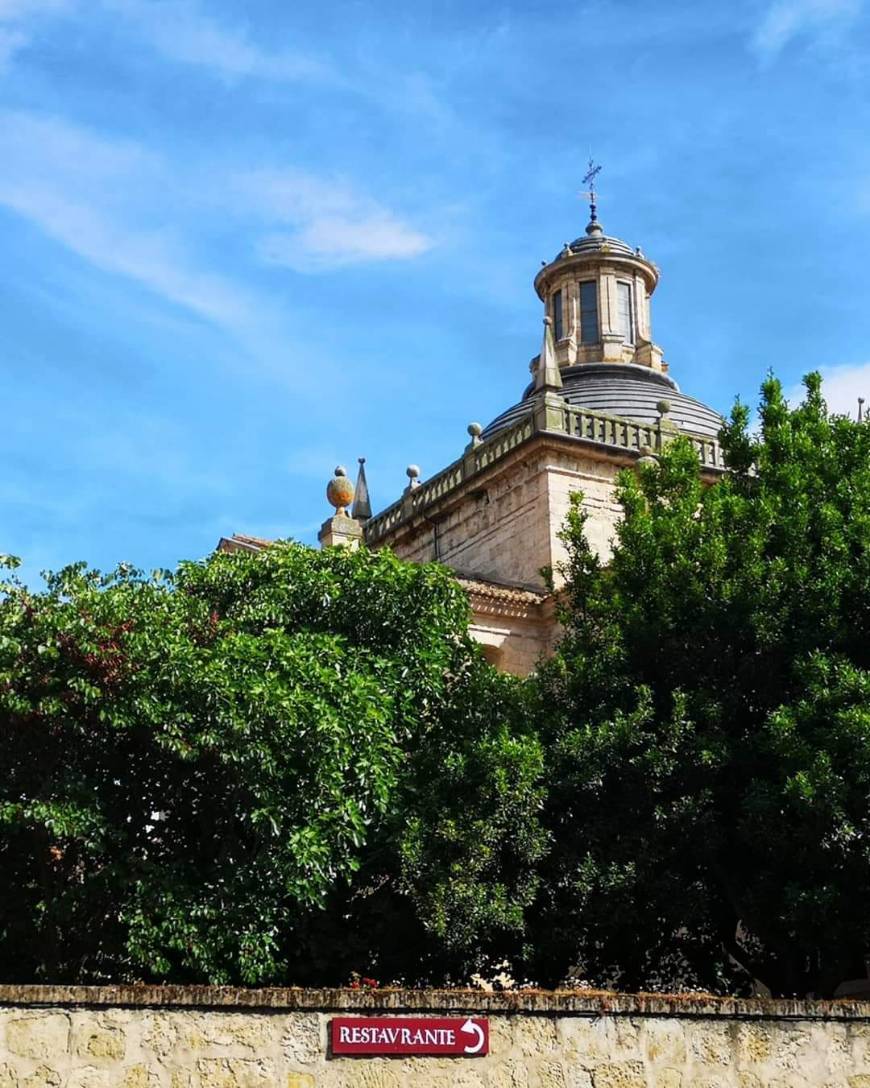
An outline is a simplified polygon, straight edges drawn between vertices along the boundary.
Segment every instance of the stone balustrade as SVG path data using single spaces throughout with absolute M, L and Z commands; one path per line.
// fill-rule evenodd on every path
M 498 431 L 486 441 L 469 444 L 464 455 L 426 482 L 406 489 L 402 497 L 366 523 L 365 538 L 368 545 L 378 545 L 399 526 L 457 490 L 478 474 L 498 462 L 536 434 L 562 436 L 623 456 L 636 457 L 661 450 L 664 443 L 681 433 L 690 441 L 704 470 L 718 474 L 724 470 L 722 452 L 717 439 L 678 431 L 665 414 L 656 424 L 630 420 L 570 405 L 559 396 L 542 397 L 529 413 L 512 426 Z

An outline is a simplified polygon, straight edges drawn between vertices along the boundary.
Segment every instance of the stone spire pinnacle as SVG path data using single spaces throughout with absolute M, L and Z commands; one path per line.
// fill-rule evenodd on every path
M 365 471 L 365 457 L 358 458 L 359 468 L 351 513 L 351 517 L 359 521 L 367 521 L 372 515 L 369 491 Z
M 548 314 L 544 319 L 544 338 L 535 377 L 535 390 L 555 390 L 562 387 L 562 380 L 559 366 L 557 362 L 552 318 Z

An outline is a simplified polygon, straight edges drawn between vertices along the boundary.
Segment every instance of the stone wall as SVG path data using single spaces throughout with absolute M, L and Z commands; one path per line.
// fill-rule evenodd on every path
M 612 492 L 617 472 L 627 462 L 603 453 L 593 457 L 585 446 L 539 435 L 511 453 L 491 469 L 450 494 L 423 516 L 404 523 L 379 543 L 389 545 L 400 557 L 417 563 L 437 559 L 461 573 L 544 588 L 541 567 L 558 565 L 565 557 L 565 549 L 557 536 L 563 527 L 571 492 L 581 491 L 590 520 L 588 533 L 593 547 L 606 562 L 619 512 Z
M 383 539 L 401 558 L 418 563 L 436 559 L 464 575 L 544 589 L 546 584 L 540 572 L 545 566 L 555 569 L 557 586 L 562 580 L 557 571 L 568 555 L 559 536 L 569 510 L 571 493 L 582 492 L 590 545 L 606 563 L 620 512 L 614 497 L 615 478 L 625 461 L 601 452 L 595 457 L 585 445 L 538 434 L 466 485 L 453 491 L 423 517 L 412 518 Z M 522 616 L 477 609 L 473 597 L 471 634 L 493 654 L 492 662 L 505 671 L 526 675 L 551 651 L 557 632 L 554 609 Z
M 472 619 L 469 625 L 469 633 L 483 648 L 488 661 L 500 670 L 519 676 L 526 676 L 538 666 L 539 661 L 551 651 L 556 628 L 553 616 L 553 601 L 547 601 L 548 608 L 538 608 L 534 617 L 519 617 L 515 614 L 495 614 L 493 609 L 482 610 L 476 607 L 476 598 L 471 594 Z
M 467 991 L 402 991 L 226 990 L 204 987 L 22 987 L 0 986 L 0 1088 L 398 1088 L 402 1086 L 480 1088 L 870 1088 L 870 1005 L 849 1001 L 826 1003 L 570 993 L 525 992 L 490 994 Z M 490 1020 L 490 1055 L 479 1059 L 329 1059 L 326 1030 L 331 1016 L 348 1014 L 484 1016 Z

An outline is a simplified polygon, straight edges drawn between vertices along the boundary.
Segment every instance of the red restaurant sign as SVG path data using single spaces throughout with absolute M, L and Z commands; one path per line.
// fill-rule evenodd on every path
M 487 1020 L 478 1018 L 415 1017 L 411 1018 L 389 1017 L 340 1017 L 331 1020 L 331 1047 L 333 1055 L 417 1055 L 451 1057 L 479 1057 L 488 1054 L 489 1033 Z

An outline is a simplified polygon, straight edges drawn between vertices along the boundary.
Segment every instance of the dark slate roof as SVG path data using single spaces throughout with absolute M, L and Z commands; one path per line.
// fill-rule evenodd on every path
M 605 234 L 601 224 L 596 219 L 590 221 L 586 228 L 585 234 L 566 244 L 553 261 L 569 255 L 611 254 L 636 258 L 645 261 L 649 261 L 638 247 L 633 247 L 621 239 Z
M 723 422 L 719 414 L 701 402 L 680 392 L 677 384 L 673 379 L 650 368 L 633 364 L 589 363 L 566 368 L 561 371 L 563 387 L 555 391 L 571 405 L 631 420 L 653 423 L 659 419 L 657 403 L 664 399 L 670 403 L 670 418 L 681 430 L 708 437 L 716 437 Z M 532 410 L 533 385 L 529 385 L 521 401 L 497 417 L 482 432 L 483 439 L 516 422 Z
M 643 255 L 619 238 L 596 233 L 582 235 L 567 245 L 572 254 L 598 253 L 606 246 L 608 251 L 619 255 L 635 257 Z

